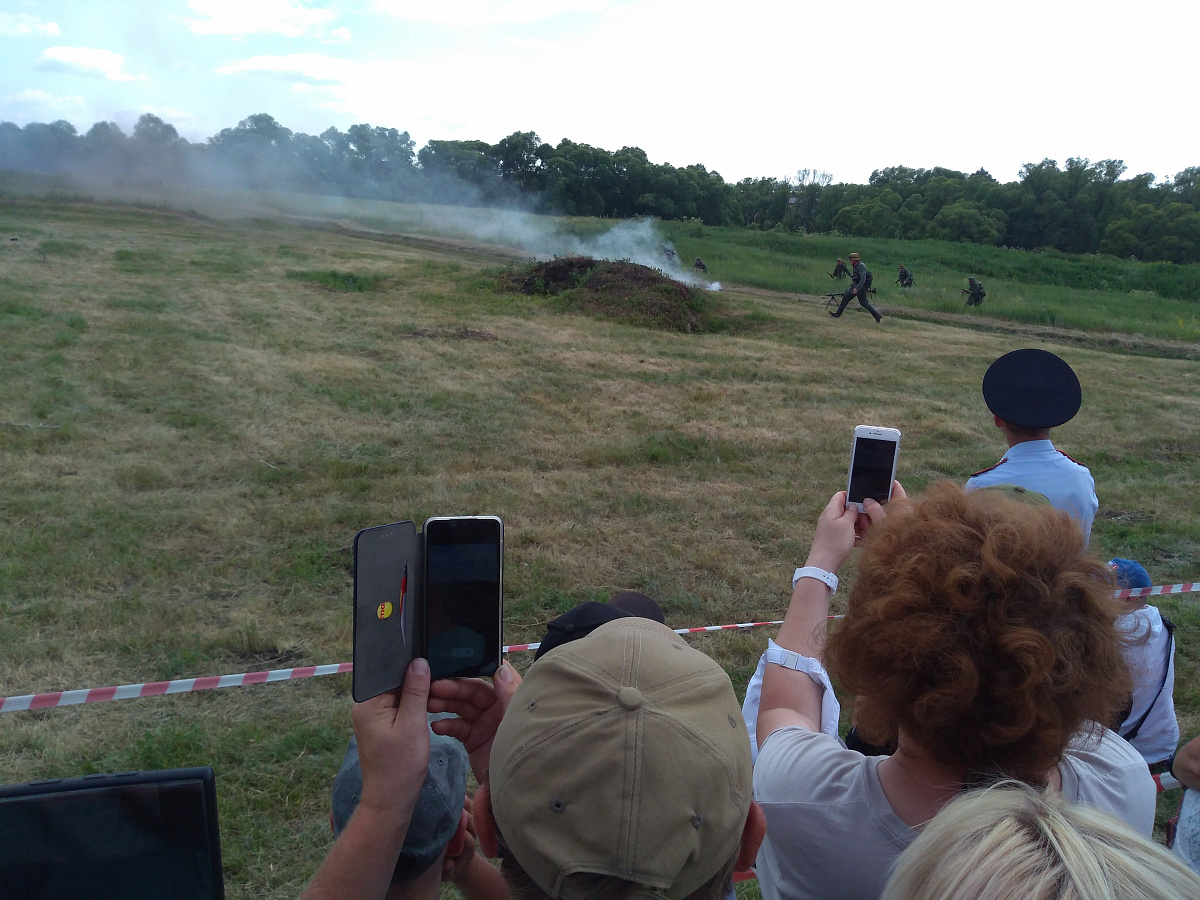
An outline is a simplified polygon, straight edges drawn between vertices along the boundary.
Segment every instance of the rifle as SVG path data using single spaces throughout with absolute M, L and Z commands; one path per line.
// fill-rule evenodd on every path
M 832 303 L 836 302 L 840 303 L 843 295 L 840 293 L 832 292 L 827 295 L 827 301 L 824 308 L 827 310 Z

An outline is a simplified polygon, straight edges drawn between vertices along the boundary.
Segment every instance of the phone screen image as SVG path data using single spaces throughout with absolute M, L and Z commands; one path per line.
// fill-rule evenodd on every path
M 893 478 L 895 455 L 899 446 L 895 441 L 858 437 L 855 441 L 853 465 L 848 490 L 848 502 L 862 503 L 868 497 L 884 504 L 888 499 Z
M 499 666 L 502 589 L 502 533 L 500 520 L 492 518 L 432 519 L 425 526 L 426 558 L 425 650 L 433 679 L 492 675 Z

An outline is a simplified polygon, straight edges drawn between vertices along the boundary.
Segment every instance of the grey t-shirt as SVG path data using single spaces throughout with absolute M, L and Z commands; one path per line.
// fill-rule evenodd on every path
M 894 813 L 879 782 L 877 767 L 885 757 L 867 757 L 843 747 L 835 738 L 794 727 L 775 730 L 761 746 L 754 772 L 754 796 L 766 814 L 768 833 L 755 863 L 764 898 L 790 900 L 834 898 L 877 900 L 896 858 L 919 834 Z M 1153 828 L 1156 789 L 1143 758 L 1127 743 L 1105 728 L 1099 740 L 1082 736 L 1072 741 L 1059 766 L 1063 796 L 1072 801 L 1091 803 L 1124 821 L 1148 838 Z

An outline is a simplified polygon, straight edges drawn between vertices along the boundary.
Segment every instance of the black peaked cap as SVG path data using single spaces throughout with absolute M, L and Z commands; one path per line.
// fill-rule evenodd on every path
M 619 618 L 628 617 L 639 617 L 653 620 L 661 624 L 665 624 L 665 617 L 659 604 L 646 595 L 636 591 L 625 591 L 611 597 L 606 603 L 591 601 L 584 602 L 548 623 L 546 632 L 535 655 L 535 661 L 551 650 L 577 639 L 584 637 L 602 625 Z
M 1080 409 L 1082 398 L 1080 382 L 1068 363 L 1055 354 L 1040 349 L 1020 349 L 1008 353 L 993 362 L 984 376 L 982 390 L 988 410 L 1011 424 L 1027 428 L 1049 428 L 1058 426 L 1072 419 Z

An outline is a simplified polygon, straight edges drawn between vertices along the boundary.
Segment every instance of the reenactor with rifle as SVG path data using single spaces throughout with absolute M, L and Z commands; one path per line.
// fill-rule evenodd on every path
M 851 284 L 842 297 L 837 311 L 829 314 L 836 318 L 841 316 L 852 299 L 857 298 L 859 305 L 873 316 L 878 324 L 883 316 L 870 304 L 869 294 L 872 290 L 871 286 L 872 276 L 861 261 L 859 254 L 855 252 L 849 255 L 852 280 Z
M 844 277 L 850 275 L 850 271 L 847 267 L 845 262 L 842 258 L 837 258 L 834 273 L 829 273 L 829 277 L 839 280 Z
M 965 306 L 981 306 L 986 293 L 981 282 L 977 281 L 974 277 L 968 277 L 968 288 L 964 289 L 960 291 L 960 296 L 967 295 Z
M 696 257 L 694 264 L 694 269 L 707 273 L 708 269 L 701 257 Z
M 899 274 L 894 284 L 898 284 L 903 288 L 910 288 L 914 286 L 915 282 L 911 273 L 902 263 L 899 267 Z

